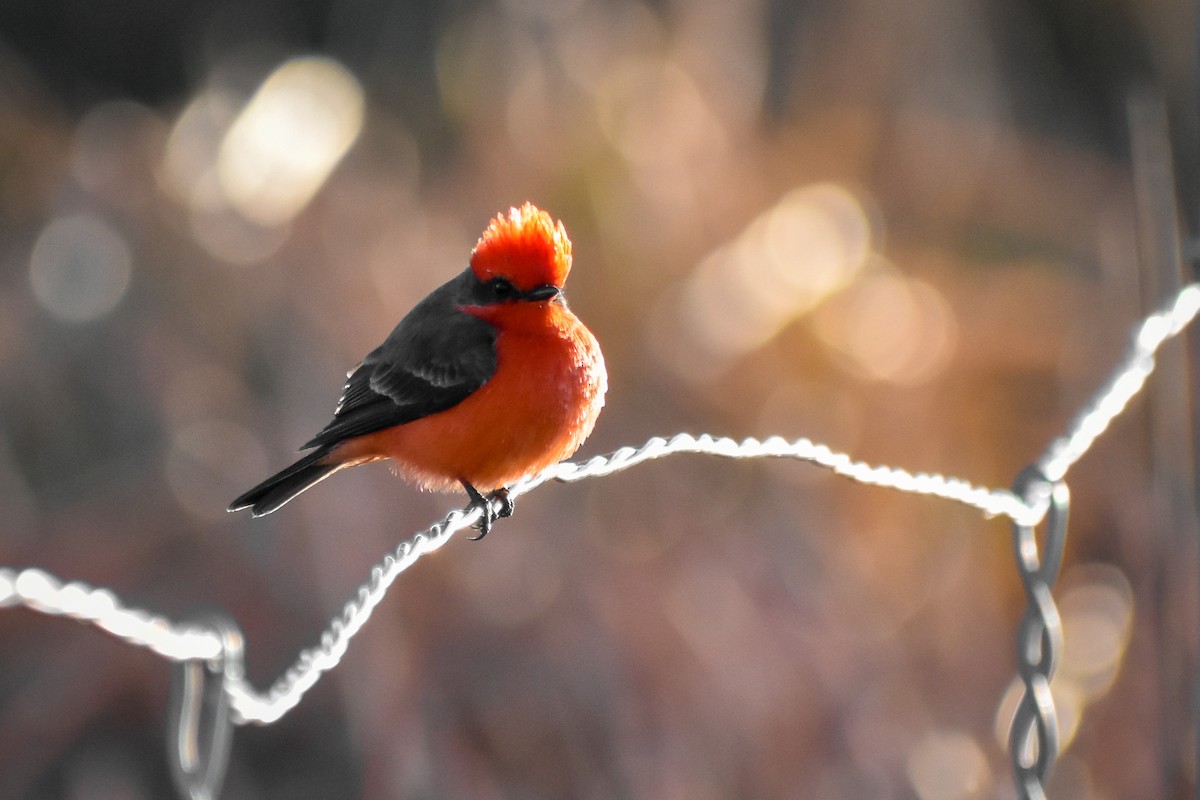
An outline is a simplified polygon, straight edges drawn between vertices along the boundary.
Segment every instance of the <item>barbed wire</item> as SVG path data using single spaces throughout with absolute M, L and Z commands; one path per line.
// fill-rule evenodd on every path
M 1011 490 L 983 487 L 959 478 L 867 463 L 802 437 L 791 442 L 776 436 L 761 440 L 682 434 L 669 438 L 654 437 L 638 448 L 627 447 L 583 462 L 562 462 L 510 488 L 510 497 L 526 494 L 550 480 L 573 482 L 612 474 L 651 460 L 684 453 L 705 454 L 737 459 L 788 458 L 811 463 L 859 483 L 956 502 L 977 509 L 988 517 L 1005 516 L 1013 521 L 1019 561 L 1031 608 L 1021 626 L 1024 637 L 1018 663 L 1027 691 L 1014 724 L 1010 749 L 1021 796 L 1036 796 L 1056 753 L 1057 733 L 1048 688 L 1059 629 L 1050 591 L 1060 560 L 1065 531 L 1065 475 L 1141 391 L 1155 367 L 1155 353 L 1190 324 L 1200 310 L 1200 283 L 1185 286 L 1166 306 L 1137 324 L 1128 353 L 1093 397 Z M 481 509 L 453 510 L 445 518 L 401 544 L 372 569 L 369 577 L 320 637 L 319 644 L 300 653 L 293 665 L 265 692 L 258 692 L 243 678 L 241 636 L 230 622 L 177 623 L 144 610 L 126 606 L 109 590 L 74 581 L 65 583 L 41 569 L 0 567 L 0 607 L 22 606 L 35 611 L 90 623 L 129 644 L 146 648 L 170 661 L 208 668 L 185 673 L 177 702 L 179 722 L 173 760 L 181 790 L 193 797 L 211 797 L 219 785 L 229 738 L 214 734 L 199 756 L 198 733 L 219 713 L 227 712 L 233 724 L 271 724 L 295 707 L 322 675 L 337 666 L 350 644 L 399 575 L 478 520 Z M 1039 556 L 1033 530 L 1050 512 L 1046 551 Z

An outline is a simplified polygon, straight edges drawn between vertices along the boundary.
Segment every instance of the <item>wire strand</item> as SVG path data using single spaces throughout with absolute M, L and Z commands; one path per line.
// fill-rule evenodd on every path
M 522 494 L 550 480 L 573 482 L 612 474 L 651 460 L 682 453 L 705 454 L 735 459 L 748 459 L 768 457 L 797 459 L 829 469 L 839 475 L 863 484 L 893 489 L 912 494 L 932 496 L 961 503 L 981 511 L 988 517 L 1003 515 L 1018 521 L 1035 523 L 1045 511 L 1043 506 L 1029 506 L 1010 491 L 976 486 L 965 480 L 934 473 L 911 473 L 905 469 L 856 461 L 851 456 L 805 438 L 789 441 L 777 436 L 762 440 L 748 438 L 740 441 L 727 437 L 714 437 L 708 434 L 694 435 L 683 433 L 668 439 L 655 436 L 639 448 L 626 447 L 606 456 L 597 456 L 584 463 L 563 462 L 514 487 L 509 494 Z
M 295 706 L 321 675 L 337 666 L 348 647 L 350 639 L 362 628 L 397 577 L 424 555 L 440 548 L 457 532 L 473 525 L 481 513 L 478 508 L 465 512 L 456 510 L 449 513 L 445 519 L 401 544 L 372 569 L 368 582 L 361 586 L 353 599 L 346 603 L 340 615 L 333 620 L 317 646 L 303 651 L 292 666 L 263 694 L 258 693 L 243 680 L 230 687 L 235 720 L 240 723 L 271 724 Z
M 511 487 L 510 496 L 522 495 L 551 480 L 571 482 L 607 475 L 669 455 L 692 453 L 740 459 L 769 457 L 788 458 L 809 462 L 860 483 L 957 502 L 979 510 L 989 517 L 1004 516 L 1023 526 L 1037 525 L 1048 511 L 1045 497 L 1029 504 L 1009 490 L 983 487 L 958 478 L 856 461 L 849 455 L 803 438 L 790 442 L 780 437 L 741 440 L 703 435 L 680 434 L 669 439 L 654 437 L 639 448 L 626 447 L 584 462 L 564 462 Z M 323 674 L 337 666 L 354 635 L 360 631 L 397 577 L 424 555 L 440 548 L 457 532 L 470 527 L 480 518 L 479 508 L 450 512 L 445 518 L 401 544 L 372 569 L 370 577 L 327 628 L 317 645 L 301 652 L 294 664 L 264 693 L 257 692 L 239 673 L 226 682 L 236 723 L 271 724 L 292 709 Z M 130 644 L 146 648 L 171 661 L 219 658 L 223 651 L 219 632 L 190 624 L 177 624 L 159 615 L 126 606 L 110 591 L 80 582 L 64 583 L 42 570 L 0 567 L 0 608 L 19 605 L 37 611 L 90 623 Z M 1131 350 L 1112 375 L 1075 418 L 1064 435 L 1053 441 L 1036 464 L 1050 482 L 1060 481 L 1142 389 L 1155 366 L 1154 355 L 1163 344 L 1186 328 L 1200 311 L 1200 284 L 1186 286 L 1164 309 L 1146 318 L 1135 328 Z
M 19 571 L 9 568 L 0 568 L 0 607 L 20 605 L 39 612 L 90 623 L 129 644 L 145 648 L 171 661 L 217 658 L 223 649 L 219 637 L 211 630 L 193 625 L 177 625 L 164 617 L 138 609 L 125 607 L 113 592 L 78 581 L 64 583 L 43 570 L 30 568 Z
M 1061 480 L 1067 472 L 1092 446 L 1095 441 L 1141 390 L 1156 365 L 1155 356 L 1160 347 L 1187 327 L 1200 311 L 1200 284 L 1193 283 L 1180 290 L 1171 303 L 1146 318 L 1136 327 L 1131 346 L 1124 359 L 1093 398 L 1073 420 L 1066 433 L 1052 442 L 1037 463 L 1044 476 L 1052 482 Z

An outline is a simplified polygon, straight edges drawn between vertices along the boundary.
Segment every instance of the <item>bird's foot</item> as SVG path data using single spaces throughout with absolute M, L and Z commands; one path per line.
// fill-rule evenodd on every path
M 499 518 L 510 518 L 515 510 L 515 499 L 511 497 L 508 488 L 501 488 L 494 491 L 489 497 L 490 501 L 500 503 L 500 508 L 496 515 Z
M 489 533 L 493 524 L 496 519 L 510 517 L 515 509 L 515 500 L 510 497 L 509 491 L 505 488 L 498 489 L 486 497 L 466 481 L 461 481 L 470 498 L 471 503 L 468 509 L 477 508 L 481 510 L 480 520 L 474 525 L 479 531 L 478 536 L 470 537 L 472 541 L 480 540 Z M 498 511 L 495 506 L 496 501 L 501 505 Z

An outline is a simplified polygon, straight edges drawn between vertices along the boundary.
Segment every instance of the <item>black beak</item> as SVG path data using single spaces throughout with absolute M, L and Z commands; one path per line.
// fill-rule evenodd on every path
M 557 296 L 561 292 L 558 287 L 551 285 L 541 285 L 530 290 L 523 295 L 526 300 L 535 301 L 549 300 Z

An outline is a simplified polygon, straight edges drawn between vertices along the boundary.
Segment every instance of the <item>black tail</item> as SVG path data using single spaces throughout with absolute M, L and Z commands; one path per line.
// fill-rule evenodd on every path
M 253 516 L 258 517 L 271 513 L 304 491 L 327 477 L 338 469 L 341 465 L 320 463 L 321 459 L 330 453 L 328 448 L 320 448 L 290 466 L 259 484 L 234 500 L 228 507 L 229 512 L 250 508 Z

